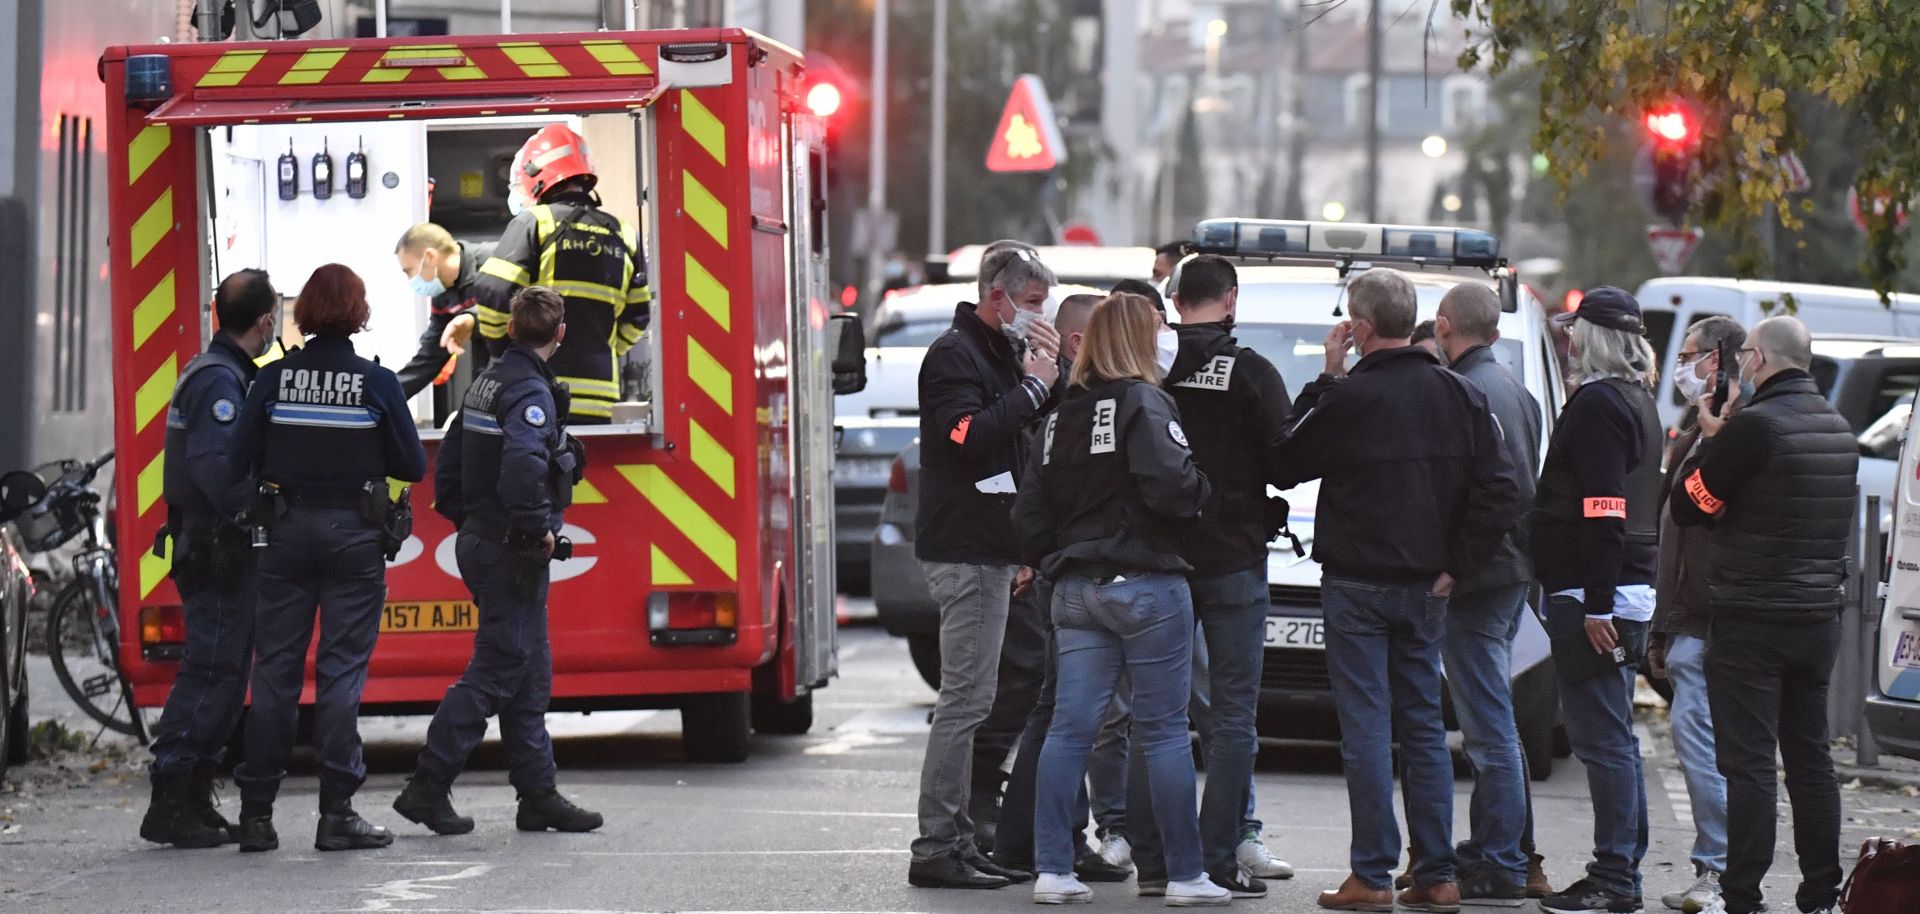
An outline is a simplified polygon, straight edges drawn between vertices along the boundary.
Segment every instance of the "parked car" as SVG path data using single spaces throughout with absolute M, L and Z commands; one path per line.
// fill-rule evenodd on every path
M 9 524 L 0 519 L 0 782 L 4 782 L 8 766 L 25 762 L 28 748 L 29 711 L 29 693 L 26 666 L 27 631 L 26 614 L 35 592 L 32 576 L 26 561 L 26 555 Z M 6 500 L 5 488 L 0 486 L 0 503 Z M 18 512 L 0 508 L 0 516 Z
M 1151 280 L 1156 250 L 1149 247 L 1060 245 L 1036 247 L 1036 252 L 1061 283 L 1089 285 L 1104 290 L 1123 279 Z M 966 245 L 952 251 L 947 258 L 946 269 L 948 278 L 955 281 L 971 281 L 977 277 L 985 245 Z
M 1920 760 L 1920 475 L 1920 436 L 1916 436 L 1912 393 L 1902 399 L 1905 415 L 1894 435 L 1882 435 L 1882 425 L 1870 430 L 1876 439 L 1871 445 L 1863 434 L 1863 464 L 1868 448 L 1892 439 L 1897 455 L 1894 476 L 1898 484 L 1891 497 L 1896 520 L 1891 529 L 1891 558 L 1876 648 L 1874 686 L 1865 697 L 1864 714 L 1878 744 L 1885 751 Z

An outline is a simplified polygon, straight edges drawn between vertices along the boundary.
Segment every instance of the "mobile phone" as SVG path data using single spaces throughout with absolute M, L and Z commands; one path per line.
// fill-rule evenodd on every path
M 1712 391 L 1711 407 L 1715 417 L 1722 417 L 1729 397 L 1730 369 L 1735 363 L 1736 354 L 1730 341 L 1723 340 L 1717 348 L 1717 360 Z

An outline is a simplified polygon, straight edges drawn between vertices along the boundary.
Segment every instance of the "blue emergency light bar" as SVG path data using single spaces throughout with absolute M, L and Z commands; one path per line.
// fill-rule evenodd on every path
M 1501 265 L 1499 239 L 1488 233 L 1469 229 L 1310 221 L 1221 218 L 1204 220 L 1196 225 L 1194 236 L 1195 252 L 1240 257 L 1398 261 L 1445 266 L 1459 266 L 1492 269 Z

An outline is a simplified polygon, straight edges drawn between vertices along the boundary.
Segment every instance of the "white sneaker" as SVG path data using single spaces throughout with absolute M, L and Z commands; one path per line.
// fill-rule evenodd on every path
M 1034 902 L 1038 904 L 1082 904 L 1091 902 L 1091 890 L 1071 874 L 1061 874 L 1039 873 L 1036 879 L 1033 894 Z
M 1124 836 L 1116 834 L 1109 834 L 1103 841 L 1097 853 L 1108 863 L 1116 867 L 1132 867 L 1131 845 Z
M 1265 879 L 1291 879 L 1294 875 L 1294 870 L 1290 864 L 1273 856 L 1257 835 L 1250 834 L 1236 847 L 1236 858 L 1241 868 L 1254 877 Z
M 1232 893 L 1203 875 L 1195 879 L 1183 881 L 1171 881 L 1166 885 L 1165 897 L 1167 906 L 1225 906 L 1232 902 Z
M 1700 876 L 1695 883 L 1680 892 L 1663 895 L 1662 902 L 1669 909 L 1682 911 L 1688 914 L 1699 914 L 1710 911 L 1720 904 L 1720 887 L 1718 874 L 1709 871 Z

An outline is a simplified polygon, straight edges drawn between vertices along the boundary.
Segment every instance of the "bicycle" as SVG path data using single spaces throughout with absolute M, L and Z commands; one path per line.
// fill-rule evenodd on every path
M 0 480 L 9 519 L 14 522 L 27 552 L 48 553 L 84 535 L 80 551 L 70 559 L 73 576 L 52 603 L 46 630 L 46 644 L 55 675 L 63 689 L 85 713 L 106 728 L 147 743 L 150 738 L 118 659 L 121 640 L 121 616 L 118 603 L 119 573 L 114 542 L 102 504 L 104 498 L 90 486 L 101 470 L 115 458 L 112 450 L 93 461 L 61 460 L 57 465 L 60 475 L 44 483 L 38 474 L 21 471 Z

